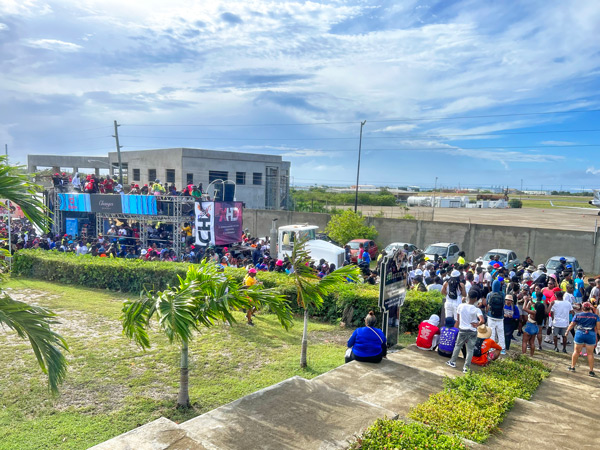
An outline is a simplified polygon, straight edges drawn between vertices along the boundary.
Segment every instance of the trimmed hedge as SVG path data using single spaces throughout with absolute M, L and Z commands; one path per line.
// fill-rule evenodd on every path
M 184 277 L 190 264 L 171 262 L 156 262 L 133 259 L 94 257 L 90 255 L 78 256 L 72 253 L 31 249 L 18 251 L 13 258 L 13 274 L 28 277 L 94 288 L 128 292 L 137 294 L 145 289 L 163 291 L 167 286 L 178 283 L 178 276 Z M 325 297 L 323 306 L 317 311 L 310 311 L 313 316 L 331 322 L 343 321 L 349 326 L 362 326 L 365 317 L 370 310 L 378 311 L 379 287 L 367 284 L 348 283 L 332 294 Z M 401 331 L 416 332 L 420 322 L 429 318 L 430 314 L 440 314 L 443 296 L 437 291 L 424 293 L 409 291 L 400 316 Z M 296 301 L 296 291 L 291 279 L 288 275 L 272 272 L 259 272 L 257 278 L 267 288 L 273 288 L 288 298 L 295 312 L 302 312 Z M 226 268 L 226 273 L 241 282 L 247 273 L 244 269 Z
M 429 400 L 414 407 L 409 413 L 408 417 L 419 422 L 432 426 L 442 432 L 451 433 L 480 443 L 486 440 L 491 432 L 497 428 L 517 397 L 529 399 L 540 383 L 551 372 L 541 363 L 530 359 L 522 355 L 512 358 L 507 358 L 494 362 L 477 373 L 472 372 L 464 376 L 452 379 L 446 378 L 444 383 L 445 389 L 441 392 L 430 396 Z
M 546 366 L 523 355 L 511 358 L 506 358 L 495 362 L 476 373 L 472 372 L 464 376 L 452 379 L 446 378 L 444 382 L 444 390 L 429 397 L 429 400 L 413 407 L 407 416 L 416 422 L 411 424 L 389 419 L 379 419 L 360 436 L 351 446 L 351 450 L 424 449 L 457 449 L 466 448 L 462 441 L 463 437 L 478 442 L 484 442 L 491 432 L 496 429 L 514 403 L 515 397 L 529 399 L 539 384 L 551 372 Z
M 354 450 L 397 449 L 418 449 L 457 450 L 466 448 L 461 439 L 456 437 L 442 434 L 432 428 L 421 424 L 415 423 L 408 424 L 399 420 L 379 419 L 363 433 L 363 434 L 349 449 Z

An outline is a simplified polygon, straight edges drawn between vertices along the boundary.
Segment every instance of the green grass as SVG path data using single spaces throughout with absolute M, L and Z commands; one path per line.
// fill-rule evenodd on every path
M 14 333 L 0 328 L 0 449 L 84 449 L 160 417 L 164 416 L 177 422 L 182 422 L 245 395 L 295 375 L 312 378 L 343 363 L 345 343 L 352 331 L 324 323 L 310 322 L 309 329 L 308 369 L 299 369 L 299 361 L 302 326 L 301 320 L 296 320 L 290 331 L 285 331 L 272 315 L 260 314 L 255 318 L 256 327 L 245 326 L 243 313 L 235 313 L 238 323 L 231 326 L 219 325 L 198 335 L 190 345 L 190 393 L 193 409 L 183 412 L 175 408 L 178 385 L 178 349 L 168 344 L 166 337 L 156 332 L 151 333 L 152 348 L 145 353 L 122 335 L 119 321 L 121 305 L 127 295 L 103 290 L 86 289 L 29 279 L 11 279 L 2 286 L 16 297 L 49 308 L 58 313 L 61 323 L 54 328 L 66 338 L 70 346 L 68 375 L 59 395 L 53 398 L 47 391 L 47 381 L 37 365 L 28 343 L 17 338 Z
M 582 207 L 593 209 L 597 207 L 595 207 L 588 204 L 588 201 L 592 200 L 592 197 L 585 197 L 575 196 L 571 197 L 567 196 L 549 196 L 525 197 L 522 198 L 523 208 L 553 209 L 553 207 L 550 203 L 551 200 L 554 206 Z M 510 198 L 520 198 L 517 196 L 513 196 Z

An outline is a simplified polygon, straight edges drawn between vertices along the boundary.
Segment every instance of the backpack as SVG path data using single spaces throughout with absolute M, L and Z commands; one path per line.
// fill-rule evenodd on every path
M 482 345 L 485 339 L 481 338 L 477 338 L 476 341 L 473 351 L 473 356 L 477 357 L 481 357 L 482 355 Z
M 448 297 L 453 300 L 455 300 L 458 298 L 458 294 L 459 280 L 456 278 L 452 277 L 448 282 Z
M 534 305 L 535 311 L 535 320 L 538 325 L 542 325 L 544 320 L 546 316 L 545 306 L 543 302 L 544 301 L 539 301 Z
M 489 317 L 496 319 L 502 319 L 504 316 L 504 295 L 500 292 L 493 292 L 490 297 L 489 303 Z

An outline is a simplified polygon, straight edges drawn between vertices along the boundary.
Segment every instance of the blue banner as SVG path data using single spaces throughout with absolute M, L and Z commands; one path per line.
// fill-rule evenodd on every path
M 66 234 L 70 235 L 74 238 L 79 235 L 79 219 L 75 218 L 67 218 L 66 221 Z
M 90 194 L 80 194 L 58 193 L 59 209 L 63 211 L 91 212 Z
M 126 214 L 155 215 L 157 214 L 157 204 L 155 196 L 143 195 L 129 195 L 121 194 L 122 204 L 122 212 Z

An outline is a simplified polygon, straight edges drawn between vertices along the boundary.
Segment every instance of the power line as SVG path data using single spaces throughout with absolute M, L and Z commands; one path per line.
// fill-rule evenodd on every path
M 409 117 L 403 118 L 390 119 L 368 120 L 372 123 L 399 122 L 442 120 L 447 120 L 502 117 L 513 117 L 541 115 L 574 114 L 600 112 L 600 109 L 591 109 L 587 110 L 551 111 L 522 113 L 489 114 L 481 115 L 453 116 L 448 116 L 413 118 Z M 275 123 L 253 124 L 134 124 L 123 124 L 124 126 L 137 127 L 267 127 L 290 126 L 339 125 L 340 124 L 356 124 L 361 121 L 333 121 L 331 122 L 316 122 L 294 123 Z
M 367 136 L 362 139 L 366 140 L 371 139 L 385 139 L 430 138 L 465 137 L 499 135 L 497 136 L 509 135 L 534 134 L 567 133 L 600 132 L 600 129 L 581 129 L 579 130 L 545 130 L 531 131 L 509 132 L 499 132 L 460 134 L 432 135 L 421 134 L 397 136 Z M 124 135 L 120 135 L 123 137 L 142 139 L 159 139 L 182 140 L 212 140 L 235 141 L 263 141 L 267 140 L 278 141 L 308 141 L 331 140 L 357 140 L 357 137 L 331 137 L 309 138 L 248 138 L 212 137 L 180 137 L 158 136 Z

